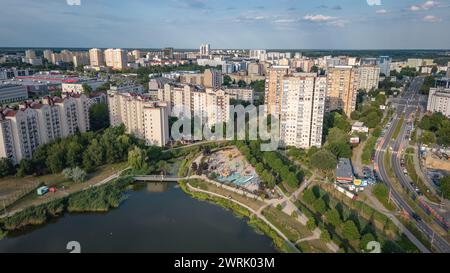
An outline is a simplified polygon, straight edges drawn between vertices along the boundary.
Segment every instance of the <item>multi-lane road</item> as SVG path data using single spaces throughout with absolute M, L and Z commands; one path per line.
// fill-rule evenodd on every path
M 407 126 L 403 125 L 396 139 L 392 139 L 397 125 L 400 121 L 403 114 L 405 123 L 412 119 L 412 114 L 416 112 L 420 103 L 419 90 L 423 83 L 423 78 L 418 77 L 413 80 L 408 88 L 396 102 L 396 113 L 384 137 L 378 146 L 375 155 L 375 168 L 380 177 L 390 190 L 391 199 L 397 206 L 401 210 L 411 215 L 415 214 L 413 209 L 406 200 L 407 197 L 398 193 L 393 185 L 393 181 L 388 175 L 384 161 L 386 151 L 390 149 L 391 157 L 391 162 L 394 173 L 403 188 L 407 191 L 414 192 L 414 188 L 403 174 L 403 169 L 400 164 L 400 154 L 403 148 L 402 145 Z M 448 242 L 438 234 L 425 222 L 419 219 L 414 219 L 418 230 L 432 243 L 434 248 L 439 252 L 450 253 L 450 246 Z

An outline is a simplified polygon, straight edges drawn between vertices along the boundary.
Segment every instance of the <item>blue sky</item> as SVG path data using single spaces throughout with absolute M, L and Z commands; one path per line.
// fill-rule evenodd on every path
M 170 46 L 177 48 L 197 48 L 202 42 L 209 42 L 213 48 L 276 48 L 331 49 L 450 48 L 450 0 L 429 1 L 423 0 L 170 0 L 0 0 L 0 46 L 73 47 L 139 47 L 152 48 Z

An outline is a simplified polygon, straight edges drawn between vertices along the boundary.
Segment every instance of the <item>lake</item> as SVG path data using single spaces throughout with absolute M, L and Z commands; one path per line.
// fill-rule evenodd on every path
M 46 224 L 41 226 L 27 228 L 18 232 L 9 233 L 7 237 L 0 241 L 0 252 L 70 252 L 66 248 L 68 241 L 76 241 L 80 243 L 82 252 L 147 252 L 160 253 L 183 252 L 255 252 L 272 253 L 276 251 L 270 238 L 260 234 L 247 224 L 245 219 L 238 218 L 230 211 L 210 203 L 197 200 L 184 193 L 175 183 L 138 183 L 126 192 L 127 198 L 119 207 L 106 213 L 85 213 L 77 214 L 67 213 L 63 216 L 53 219 Z

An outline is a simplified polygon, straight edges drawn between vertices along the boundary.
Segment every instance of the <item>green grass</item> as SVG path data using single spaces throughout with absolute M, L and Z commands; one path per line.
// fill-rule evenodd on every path
M 373 136 L 371 136 L 366 142 L 361 155 L 361 160 L 363 164 L 370 164 L 371 156 L 376 144 L 377 138 Z
M 392 139 L 397 139 L 398 136 L 400 132 L 404 122 L 404 119 L 405 117 L 403 113 L 399 121 L 398 122 L 398 123 L 393 134 Z
M 415 155 L 407 154 L 405 157 L 407 172 L 408 170 L 408 175 L 412 180 L 418 187 L 420 190 L 430 201 L 438 203 L 440 202 L 440 200 L 430 192 L 428 192 L 428 188 L 427 187 L 423 181 L 417 174 L 416 170 L 414 166 L 414 161 L 413 156 Z
M 263 214 L 267 220 L 277 227 L 291 242 L 295 243 L 299 239 L 307 237 L 312 235 L 311 231 L 308 230 L 306 226 L 303 225 L 291 216 L 286 214 L 278 209 L 271 207 L 269 207 L 263 210 Z
M 395 205 L 392 204 L 392 202 L 389 202 L 389 190 L 386 185 L 378 183 L 379 184 L 374 185 L 372 192 L 379 202 L 387 209 L 392 211 L 395 210 Z

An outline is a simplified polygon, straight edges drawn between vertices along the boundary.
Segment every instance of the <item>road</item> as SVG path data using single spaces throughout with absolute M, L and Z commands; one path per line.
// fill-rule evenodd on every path
M 381 178 L 386 184 L 391 191 L 391 200 L 396 204 L 398 208 L 406 212 L 410 215 L 413 215 L 414 211 L 407 202 L 404 197 L 399 194 L 393 186 L 393 181 L 389 178 L 384 161 L 385 154 L 387 149 L 391 149 L 392 153 L 391 161 L 395 176 L 398 178 L 402 186 L 406 190 L 414 190 L 404 175 L 400 165 L 399 156 L 400 153 L 403 148 L 402 145 L 406 128 L 406 126 L 402 126 L 400 133 L 395 140 L 392 140 L 394 132 L 402 114 L 405 114 L 405 122 L 411 119 L 411 115 L 416 111 L 420 100 L 418 94 L 424 80 L 423 78 L 415 78 L 408 89 L 402 96 L 397 105 L 396 114 L 385 136 L 377 148 L 375 156 L 375 167 Z M 425 222 L 420 220 L 415 222 L 418 229 L 424 236 L 433 243 L 433 245 L 439 252 L 450 253 L 450 247 L 447 241 L 438 234 Z

